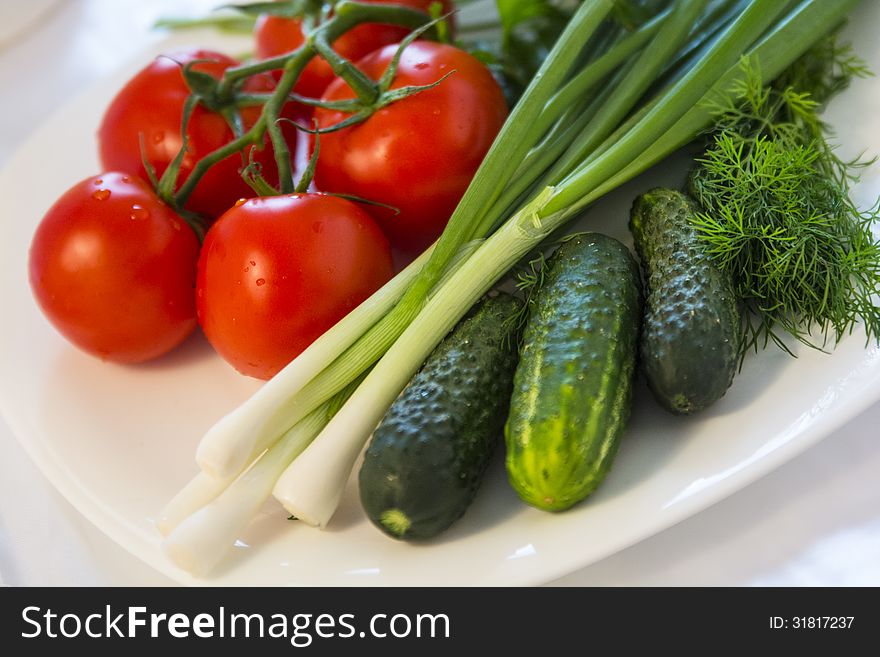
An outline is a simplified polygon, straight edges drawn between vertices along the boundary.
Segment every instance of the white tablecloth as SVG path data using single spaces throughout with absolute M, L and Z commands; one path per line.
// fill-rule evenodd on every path
M 797 458 L 742 491 L 674 527 L 553 583 L 563 585 L 880 585 L 880 442 L 877 438 L 880 415 L 879 403 Z M 214 0 L 73 0 L 33 2 L 35 11 L 22 13 L 24 3 L 0 0 L 0 24 L 16 28 L 0 33 L 0 168 L 54 107 L 96 77 L 109 73 L 162 34 L 149 30 L 157 16 L 203 12 L 219 3 Z M 12 585 L 165 585 L 173 583 L 117 546 L 77 513 L 54 489 L 29 460 L 6 425 L 0 419 L 0 583 Z

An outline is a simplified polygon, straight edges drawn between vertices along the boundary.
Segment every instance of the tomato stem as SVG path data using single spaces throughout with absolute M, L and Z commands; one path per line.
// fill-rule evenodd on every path
M 340 36 L 361 23 L 370 22 L 398 25 L 412 29 L 425 27 L 436 35 L 436 27 L 425 12 L 397 5 L 368 4 L 349 0 L 343 0 L 334 6 L 334 15 L 314 28 L 309 34 L 304 44 L 295 50 L 281 56 L 228 68 L 217 83 L 213 96 L 222 105 L 235 107 L 239 102 L 239 90 L 246 79 L 260 73 L 281 69 L 283 73 L 274 91 L 266 96 L 260 117 L 250 129 L 199 160 L 175 195 L 163 186 L 165 200 L 178 210 L 185 205 L 200 180 L 213 165 L 249 146 L 261 147 L 267 132 L 272 145 L 278 169 L 279 185 L 282 194 L 295 191 L 290 151 L 279 122 L 282 108 L 291 98 L 291 92 L 302 71 L 312 58 L 321 53 L 335 70 L 339 72 L 359 95 L 359 99 L 369 97 L 371 106 L 380 95 L 379 88 L 329 46 Z M 240 95 L 249 106 L 255 104 L 264 96 L 244 93 Z M 172 173 L 175 182 L 179 171 Z M 184 148 L 178 156 L 183 158 Z
M 354 65 L 351 61 L 337 53 L 332 47 L 324 34 L 318 30 L 313 39 L 311 36 L 309 40 L 314 50 L 329 64 L 335 75 L 344 80 L 363 104 L 370 105 L 374 103 L 379 95 L 378 85 L 373 82 Z
M 242 170 L 242 176 L 246 182 L 257 195 L 262 197 L 278 195 L 278 190 L 268 183 L 262 175 L 260 163 L 252 161 Z
M 319 25 L 309 35 L 314 37 L 318 32 L 324 34 L 327 42 L 332 43 L 343 34 L 362 23 L 369 22 L 397 25 L 413 29 L 423 26 L 431 20 L 427 14 L 421 11 L 398 5 L 369 4 L 350 0 L 343 0 L 335 5 L 335 12 L 333 16 Z M 222 97 L 230 98 L 243 80 L 259 73 L 283 69 L 288 61 L 303 50 L 311 51 L 312 56 L 318 54 L 307 41 L 296 50 L 272 58 L 251 62 L 230 68 L 225 71 L 218 87 L 218 94 Z

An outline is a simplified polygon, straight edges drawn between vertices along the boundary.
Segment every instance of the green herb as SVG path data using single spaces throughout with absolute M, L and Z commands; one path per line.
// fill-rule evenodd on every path
M 872 301 L 880 291 L 880 245 L 871 230 L 879 209 L 859 210 L 850 198 L 851 185 L 857 180 L 858 168 L 867 163 L 842 161 L 824 137 L 828 130 L 819 117 L 820 106 L 845 87 L 854 76 L 866 74 L 864 68 L 851 52 L 832 38 L 824 40 L 771 85 L 765 85 L 755 62 L 744 62 L 744 74 L 728 100 L 719 108 L 709 147 L 691 178 L 691 190 L 705 211 L 696 218 L 699 231 L 720 263 L 731 272 L 748 309 L 744 343 L 745 350 L 772 341 L 788 351 L 778 328 L 808 345 L 822 347 L 832 338 L 836 343 L 861 320 L 868 336 L 880 339 L 880 309 Z M 812 334 L 817 329 L 822 339 L 815 343 Z

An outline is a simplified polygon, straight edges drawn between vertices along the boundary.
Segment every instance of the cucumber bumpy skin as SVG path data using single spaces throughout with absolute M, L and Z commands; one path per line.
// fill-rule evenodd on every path
M 501 294 L 484 301 L 443 340 L 388 411 L 373 435 L 359 473 L 359 486 L 362 505 L 369 519 L 389 536 L 405 540 L 426 539 L 441 533 L 463 515 L 475 496 L 495 446 L 500 440 L 509 402 L 517 355 L 518 329 L 516 319 L 522 308 L 522 302 L 511 295 Z
M 723 396 L 731 385 L 740 360 L 741 316 L 731 277 L 713 262 L 691 221 L 698 208 L 688 196 L 674 190 L 657 188 L 636 198 L 631 212 L 630 227 L 644 269 L 647 289 L 646 308 L 641 344 L 641 368 L 655 397 L 665 409 L 677 414 L 690 414 L 706 408 Z
M 561 512 L 593 493 L 609 471 L 630 413 L 641 316 L 641 286 L 637 262 L 623 244 L 607 236 L 589 233 L 575 236 L 562 244 L 546 263 L 544 282 L 533 298 L 533 306 L 524 334 L 520 362 L 516 371 L 510 413 L 505 429 L 508 479 L 521 498 L 538 509 Z

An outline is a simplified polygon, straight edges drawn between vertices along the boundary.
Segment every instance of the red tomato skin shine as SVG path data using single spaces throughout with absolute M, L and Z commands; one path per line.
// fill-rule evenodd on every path
M 230 209 L 213 225 L 206 236 L 198 266 L 196 305 L 199 323 L 215 350 L 240 373 L 268 380 L 320 336 L 392 277 L 392 264 L 389 243 L 371 217 L 357 205 L 340 198 L 318 194 L 297 194 L 251 199 Z
M 377 111 L 364 122 L 342 130 L 323 134 L 315 181 L 318 188 L 328 192 L 343 192 L 390 205 L 401 210 L 397 216 L 382 207 L 368 206 L 368 210 L 377 220 L 394 246 L 408 253 L 418 253 L 439 236 L 507 116 L 507 108 L 502 91 L 486 67 L 470 55 L 450 45 L 419 41 L 408 46 L 404 52 L 392 88 L 408 85 L 429 85 L 450 74 L 436 86 L 395 102 Z M 392 45 L 370 54 L 356 65 L 372 79 L 378 80 L 395 54 L 396 46 Z M 315 115 L 319 128 L 326 128 L 343 120 L 347 114 L 324 108 L 316 108 Z M 335 79 L 322 98 L 326 100 L 340 100 L 355 97 L 343 80 Z
M 211 60 L 195 65 L 195 69 L 219 78 L 225 69 L 238 64 L 237 60 L 218 52 L 199 49 L 185 49 L 158 57 L 133 77 L 116 95 L 106 110 L 98 131 L 99 153 L 104 169 L 130 172 L 146 179 L 140 146 L 142 134 L 146 157 L 160 177 L 182 145 L 180 129 L 184 103 L 190 92 L 181 72 L 181 65 L 196 60 Z M 213 219 L 227 210 L 237 200 L 254 194 L 241 177 L 242 160 L 240 154 L 233 154 L 215 165 L 203 176 L 185 207 Z M 222 115 L 199 106 L 192 113 L 187 130 L 190 142 L 178 179 L 178 185 L 182 184 L 198 160 L 233 139 L 233 133 Z M 264 148 L 254 150 L 254 159 L 262 164 L 264 175 L 274 185 L 277 181 L 277 169 L 267 137 Z M 270 93 L 275 83 L 271 75 L 265 74 L 250 78 L 245 84 L 246 89 L 259 93 Z M 242 109 L 245 127 L 249 128 L 259 116 L 260 107 Z M 284 134 L 293 151 L 295 138 L 295 129 L 284 127 Z M 292 111 L 293 103 L 285 107 L 285 117 Z
M 194 287 L 199 245 L 195 234 L 181 218 L 157 198 L 147 183 L 135 177 L 120 173 L 106 173 L 80 182 L 59 198 L 46 214 L 36 231 L 29 254 L 29 277 L 34 296 L 45 315 L 61 334 L 80 349 L 106 360 L 123 363 L 137 363 L 161 356 L 185 339 L 196 326 Z
M 255 28 L 256 54 L 259 59 L 268 59 L 291 51 L 299 47 L 304 41 L 300 20 L 264 14 L 258 18 Z M 408 29 L 400 26 L 372 23 L 359 25 L 344 34 L 333 43 L 334 50 L 348 59 L 355 61 L 386 45 L 399 42 L 409 33 Z M 315 57 L 306 67 L 295 85 L 295 92 L 307 97 L 319 98 L 335 76 L 329 64 L 323 58 Z M 438 0 L 361 0 L 368 3 L 387 3 L 396 4 L 428 13 L 431 5 Z M 442 0 L 443 14 L 452 10 L 452 0 Z M 280 76 L 280 72 L 276 72 L 276 77 Z

